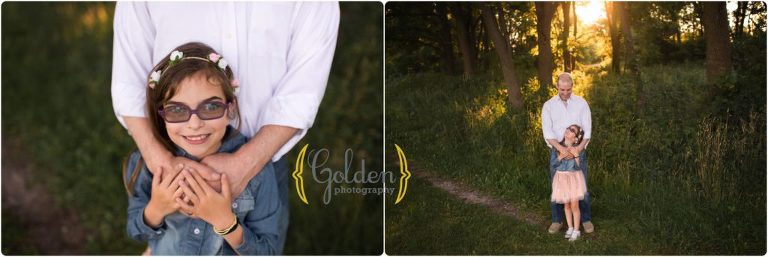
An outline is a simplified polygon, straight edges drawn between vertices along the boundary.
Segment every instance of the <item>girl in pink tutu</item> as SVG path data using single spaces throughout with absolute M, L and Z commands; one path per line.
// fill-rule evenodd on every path
M 551 201 L 557 203 L 564 204 L 564 210 L 568 228 L 565 237 L 574 242 L 580 235 L 580 218 L 579 200 L 583 200 L 587 191 L 585 178 L 581 170 L 578 156 L 579 152 L 570 146 L 575 146 L 579 144 L 583 138 L 584 133 L 579 126 L 574 124 L 567 128 L 563 140 L 559 143 L 570 151 L 558 153 L 557 162 L 555 166 L 556 172 L 553 178 Z

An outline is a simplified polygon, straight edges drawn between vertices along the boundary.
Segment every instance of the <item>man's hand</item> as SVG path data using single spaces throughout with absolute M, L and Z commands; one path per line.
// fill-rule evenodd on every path
M 208 185 L 209 185 L 219 192 L 221 190 L 220 175 L 217 170 L 204 164 L 182 157 L 173 157 L 173 163 L 179 165 L 177 164 L 182 164 L 186 168 L 198 174 L 203 178 L 204 178 Z
M 243 191 L 250 180 L 249 174 L 255 174 L 259 171 L 254 172 L 249 170 L 245 161 L 238 158 L 237 155 L 228 153 L 218 153 L 205 157 L 201 162 L 204 164 L 223 174 L 227 174 L 229 183 L 228 187 L 231 191 L 230 194 L 237 196 Z M 222 191 L 217 189 L 217 193 Z

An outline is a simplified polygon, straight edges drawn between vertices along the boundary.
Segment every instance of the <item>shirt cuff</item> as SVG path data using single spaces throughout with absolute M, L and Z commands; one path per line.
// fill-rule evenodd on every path
M 164 219 L 162 220 L 157 229 L 151 227 L 145 222 L 144 217 L 145 206 L 140 212 L 140 215 L 137 216 L 137 220 L 134 223 L 139 233 L 142 234 L 147 235 L 147 239 L 150 240 L 156 239 L 160 237 L 164 234 L 165 226 Z
M 125 128 L 127 128 L 123 117 L 146 117 L 146 92 L 142 90 L 136 90 L 128 86 L 120 84 L 111 88 L 112 92 L 113 108 L 116 116 L 121 125 Z
M 278 160 L 295 146 L 306 134 L 309 128 L 313 125 L 318 109 L 321 100 L 311 95 L 293 95 L 290 97 L 273 97 L 268 104 L 262 116 L 263 117 L 260 123 L 262 127 L 268 125 L 274 125 L 285 126 L 299 129 L 276 153 L 272 158 L 273 162 Z
M 258 239 L 255 234 L 251 230 L 247 228 L 241 223 L 239 226 L 243 232 L 243 238 L 242 242 L 239 246 L 233 247 L 237 254 L 242 255 L 273 255 L 277 254 L 276 252 L 275 241 L 269 242 L 265 242 L 266 249 L 259 249 L 259 245 L 263 245 L 258 241 L 268 241 L 268 239 L 263 237 Z

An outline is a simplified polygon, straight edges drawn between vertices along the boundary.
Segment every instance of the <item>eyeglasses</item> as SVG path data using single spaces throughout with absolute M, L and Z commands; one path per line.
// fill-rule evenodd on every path
M 575 134 L 577 133 L 577 129 L 573 127 L 569 127 L 568 130 Z
M 196 114 L 200 120 L 211 120 L 220 118 L 224 116 L 229 105 L 230 104 L 212 100 L 210 101 L 206 101 L 199 104 L 196 109 L 192 109 L 186 105 L 179 103 L 173 103 L 162 107 L 158 110 L 158 114 L 168 123 L 176 123 L 185 122 L 190 119 L 192 114 Z

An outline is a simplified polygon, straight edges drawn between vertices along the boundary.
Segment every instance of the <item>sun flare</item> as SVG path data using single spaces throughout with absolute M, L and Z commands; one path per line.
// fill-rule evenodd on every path
M 606 18 L 605 9 L 605 3 L 602 1 L 597 1 L 593 0 L 586 2 L 577 2 L 575 11 L 577 15 L 579 20 L 586 26 L 594 24 L 598 21 Z

